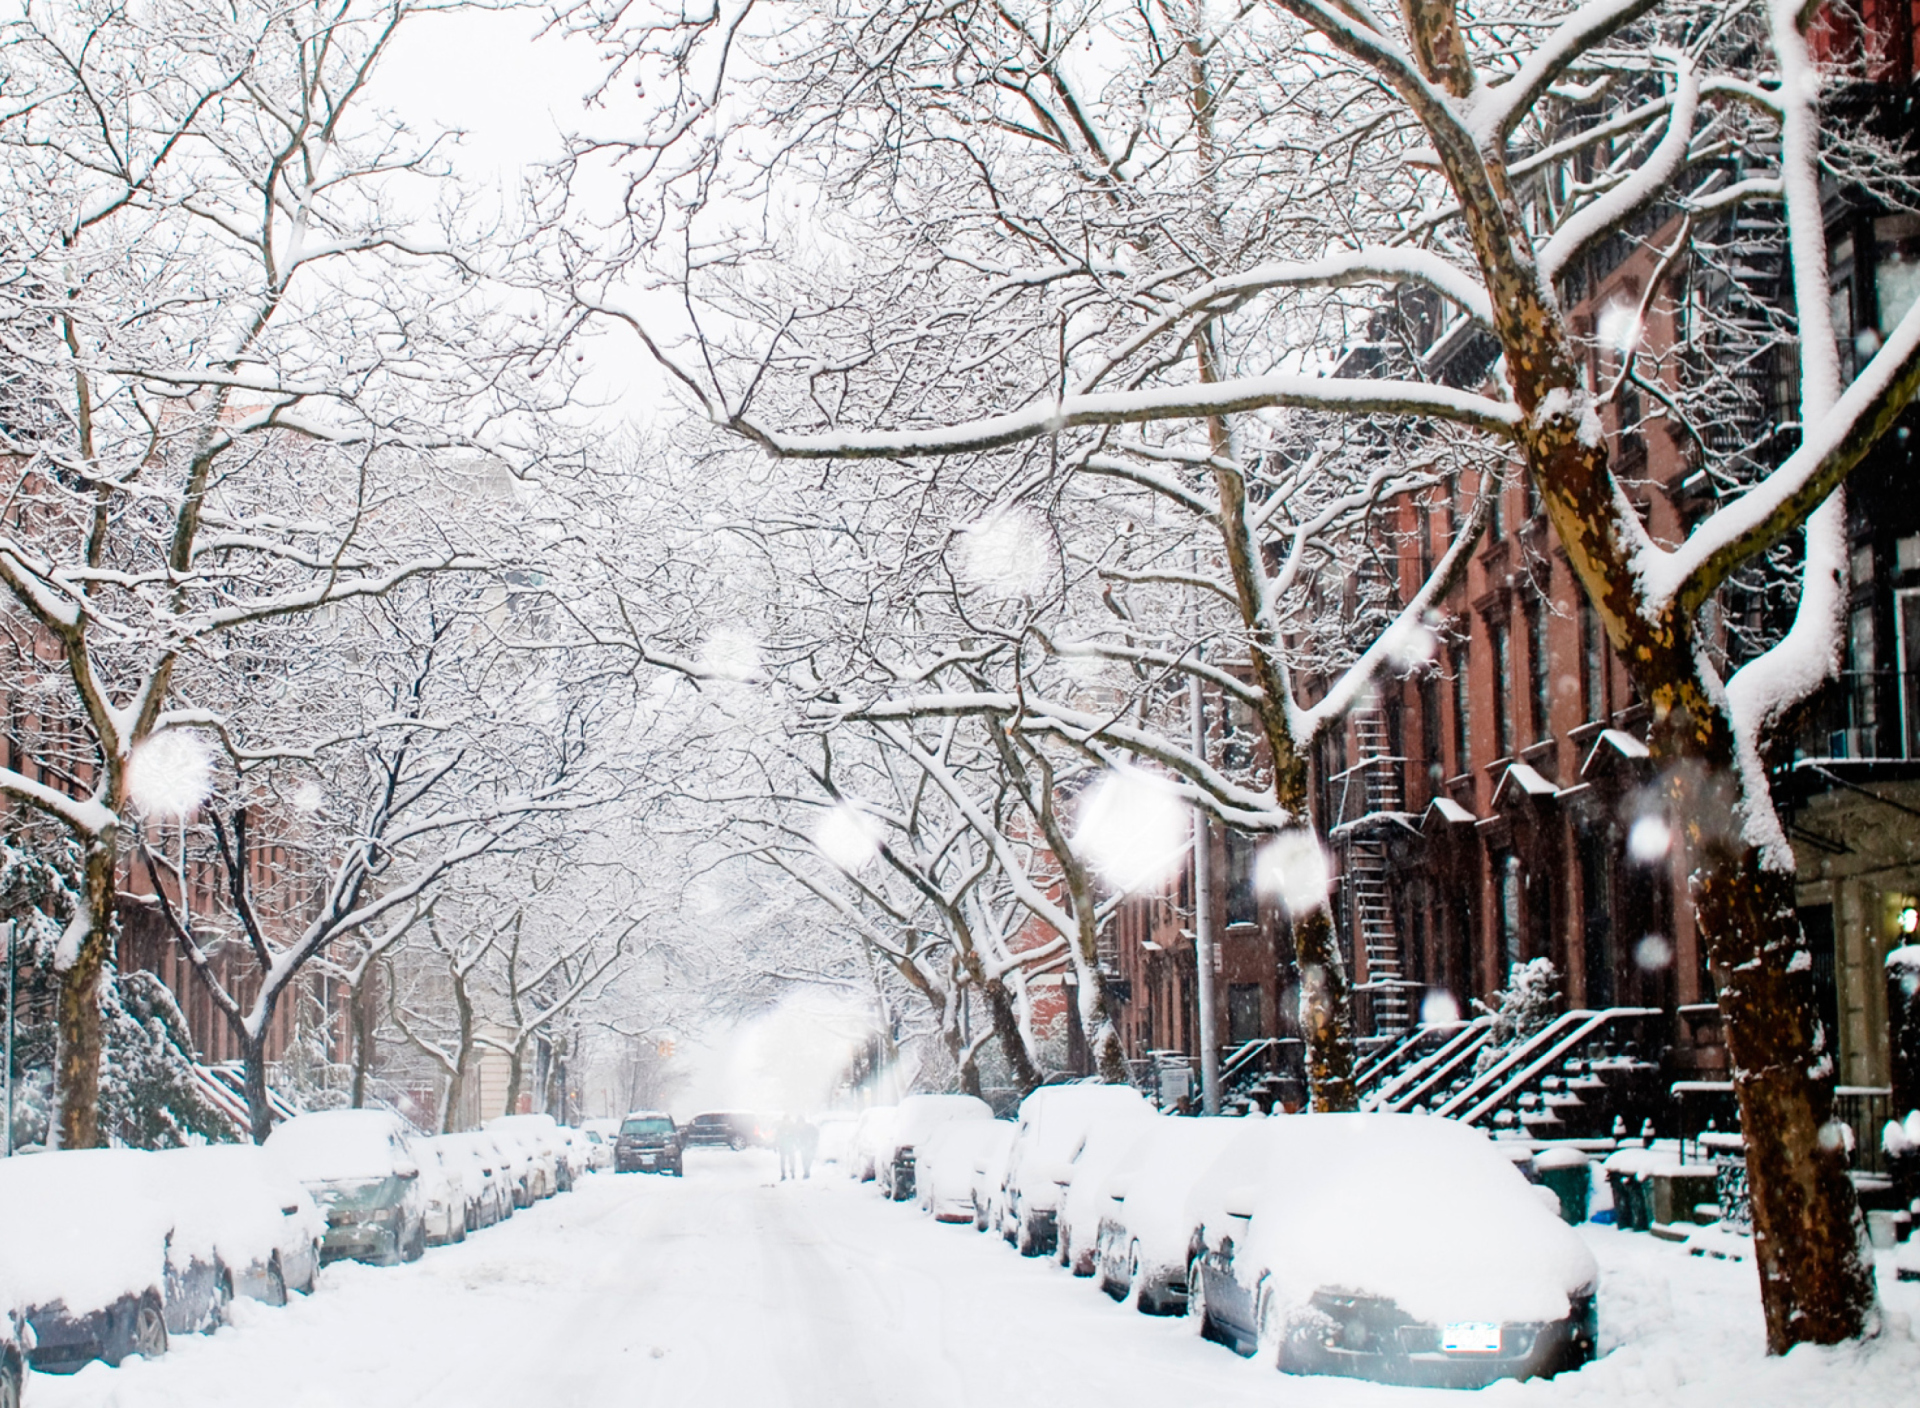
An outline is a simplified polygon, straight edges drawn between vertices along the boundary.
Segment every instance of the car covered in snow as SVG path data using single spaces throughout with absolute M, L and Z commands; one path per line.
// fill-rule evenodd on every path
M 572 1167 L 557 1123 L 551 1115 L 529 1113 L 497 1117 L 487 1122 L 486 1128 L 495 1135 L 518 1141 L 528 1152 L 531 1162 L 529 1195 L 535 1199 L 546 1198 L 571 1187 Z
M 983 1122 L 993 1119 L 991 1107 L 977 1097 L 959 1094 L 913 1094 L 900 1101 L 883 1141 L 876 1144 L 875 1175 L 880 1191 L 892 1200 L 903 1201 L 915 1195 L 916 1154 L 919 1144 L 935 1130 L 950 1122 Z
M 205 1221 L 181 1216 L 170 1204 L 170 1181 L 151 1153 L 126 1149 L 36 1153 L 0 1161 L 0 1280 L 9 1284 L 25 1331 L 16 1338 L 34 1369 L 53 1373 L 74 1372 L 96 1358 L 115 1365 L 135 1353 L 150 1358 L 166 1353 L 172 1335 L 211 1330 L 221 1323 L 231 1287 L 216 1259 Z
M 1095 1272 L 1101 1221 L 1111 1202 L 1109 1184 L 1116 1171 L 1137 1149 L 1146 1146 L 1165 1119 L 1149 1106 L 1122 1105 L 1119 1109 L 1097 1115 L 1089 1124 L 1085 1137 L 1062 1174 L 1056 1218 L 1056 1257 L 1077 1276 L 1090 1276 Z
M 876 1177 L 878 1164 L 883 1148 L 890 1140 L 892 1124 L 897 1115 L 897 1107 L 890 1105 L 881 1106 L 875 1105 L 861 1112 L 854 1129 L 847 1169 L 848 1175 L 857 1181 L 869 1181 Z
M 853 1139 L 858 1126 L 858 1116 L 848 1111 L 833 1110 L 816 1114 L 811 1121 L 819 1132 L 815 1156 L 817 1162 L 832 1165 L 844 1173 L 852 1157 Z
M 461 1156 L 434 1137 L 414 1140 L 412 1146 L 420 1165 L 420 1189 L 423 1202 L 423 1222 L 427 1246 L 438 1246 L 463 1241 L 469 1229 L 467 1172 Z
M 1036 1256 L 1052 1253 L 1056 1245 L 1056 1223 L 1062 1187 L 1071 1182 L 1071 1165 L 1095 1120 L 1131 1112 L 1143 1113 L 1151 1110 L 1144 1097 L 1130 1086 L 1088 1083 L 1040 1087 L 1020 1103 L 1014 1142 L 1009 1152 L 1001 1203 L 1001 1230 L 1023 1255 Z
M 985 1121 L 969 1120 L 952 1121 L 941 1124 L 916 1146 L 915 1195 L 917 1205 L 940 1222 L 976 1222 L 978 1215 L 975 1199 L 975 1184 L 980 1161 L 1010 1143 L 1014 1129 L 1010 1121 L 994 1119 Z
M 582 1122 L 580 1132 L 588 1147 L 588 1166 L 595 1171 L 612 1170 L 614 1162 L 614 1148 L 621 1123 L 620 1119 L 594 1118 Z
M 290 1291 L 312 1292 L 318 1271 L 327 1221 L 303 1186 L 264 1148 L 243 1144 L 221 1144 L 171 1150 L 150 1155 L 166 1183 L 165 1198 L 177 1216 L 176 1236 L 210 1248 L 225 1282 L 224 1292 L 273 1305 L 286 1305 Z
M 375 1109 L 346 1109 L 301 1114 L 276 1126 L 265 1146 L 308 1191 L 328 1219 L 322 1254 L 325 1260 L 348 1258 L 384 1264 L 417 1259 L 426 1247 L 426 1201 L 421 1188 L 421 1165 L 399 1118 L 389 1112 Z
M 1186 1306 L 1188 1275 L 1198 1218 L 1191 1205 L 1197 1182 L 1247 1127 L 1241 1120 L 1216 1118 L 1165 1118 L 1148 1125 L 1148 1138 L 1132 1147 L 1105 1180 L 1096 1236 L 1094 1273 L 1101 1289 L 1146 1314 L 1180 1314 Z
M 1004 1188 L 1008 1165 L 1017 1132 L 1017 1126 L 1010 1120 L 995 1120 L 990 1135 L 983 1135 L 981 1146 L 974 1151 L 971 1188 L 975 1230 L 982 1232 L 1003 1227 Z
M 1252 1120 L 1196 1185 L 1197 1244 L 1190 1268 L 1188 1311 L 1203 1332 L 1294 1373 L 1347 1375 L 1392 1383 L 1439 1387 L 1479 1387 L 1505 1377 L 1549 1375 L 1588 1363 L 1595 1349 L 1597 1270 L 1593 1255 L 1483 1132 L 1455 1122 L 1423 1115 L 1312 1115 Z
M 514 1205 L 513 1183 L 506 1159 L 491 1136 L 483 1132 L 461 1132 L 436 1137 L 439 1141 L 459 1156 L 465 1173 L 470 1231 L 491 1226 L 511 1216 Z
M 667 1112 L 645 1110 L 630 1112 L 621 1123 L 614 1153 L 614 1170 L 620 1173 L 642 1171 L 669 1173 L 679 1177 L 683 1172 L 682 1132 Z

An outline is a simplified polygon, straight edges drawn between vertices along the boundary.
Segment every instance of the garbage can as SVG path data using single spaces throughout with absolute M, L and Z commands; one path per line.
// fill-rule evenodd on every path
M 1554 1193 L 1559 1200 L 1562 1218 L 1569 1224 L 1577 1225 L 1587 1221 L 1591 1187 L 1590 1161 L 1586 1153 L 1577 1148 L 1563 1146 L 1546 1149 L 1535 1155 L 1534 1166 L 1540 1183 Z
M 1651 1229 L 1653 1218 L 1651 1174 L 1657 1169 L 1672 1163 L 1647 1149 L 1629 1146 L 1618 1151 L 1607 1159 L 1604 1166 L 1614 1202 L 1616 1226 L 1622 1230 L 1645 1232 Z

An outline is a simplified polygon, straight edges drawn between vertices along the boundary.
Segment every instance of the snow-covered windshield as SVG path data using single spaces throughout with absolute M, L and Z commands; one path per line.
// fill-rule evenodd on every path
M 665 1117 L 628 1118 L 621 1127 L 621 1134 L 625 1136 L 667 1134 L 673 1133 L 672 1119 Z
M 277 1127 L 266 1146 L 289 1172 L 305 1184 L 382 1180 L 398 1172 L 397 1127 L 391 1117 L 374 1111 L 339 1111 L 300 1116 Z

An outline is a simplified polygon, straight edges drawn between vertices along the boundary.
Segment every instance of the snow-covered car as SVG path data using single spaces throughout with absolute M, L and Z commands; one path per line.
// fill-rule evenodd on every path
M 427 1246 L 438 1246 L 465 1240 L 469 1225 L 466 1170 L 461 1156 L 434 1137 L 414 1140 L 412 1146 L 419 1161 L 424 1233 Z
M 663 1111 L 633 1111 L 622 1121 L 615 1149 L 614 1170 L 620 1173 L 642 1171 L 664 1172 L 679 1176 L 683 1173 L 682 1133 L 669 1114 Z
M 982 1144 L 974 1153 L 971 1186 L 975 1230 L 982 1232 L 1003 1227 L 1004 1221 L 1004 1189 L 1009 1161 L 1018 1127 L 1010 1120 L 995 1120 L 990 1133 L 982 1134 Z
M 1103 1117 L 1151 1110 L 1141 1093 L 1125 1085 L 1077 1084 L 1040 1087 L 1021 1101 L 1014 1142 L 1009 1154 L 1001 1203 L 1002 1231 L 1024 1256 L 1039 1256 L 1054 1251 L 1061 1186 L 1071 1181 L 1071 1161 L 1079 1151 L 1093 1122 Z
M 547 1198 L 562 1190 L 562 1181 L 567 1175 L 567 1165 L 559 1143 L 556 1123 L 551 1116 L 542 1114 L 499 1116 L 487 1122 L 486 1128 L 494 1134 L 517 1141 L 526 1151 L 530 1159 L 529 1196 L 533 1199 Z
M 710 1111 L 697 1114 L 680 1130 L 683 1147 L 728 1148 L 738 1151 L 753 1147 L 764 1147 L 770 1142 L 761 1129 L 758 1117 L 749 1111 Z
M 175 1240 L 210 1248 L 231 1294 L 275 1305 L 286 1305 L 290 1290 L 309 1294 L 314 1288 L 327 1221 L 303 1186 L 266 1149 L 246 1144 L 222 1144 L 172 1150 L 150 1155 L 166 1184 L 165 1197 L 176 1216 Z
M 850 1177 L 857 1181 L 869 1181 L 876 1177 L 878 1160 L 884 1146 L 890 1139 L 891 1125 L 897 1114 L 897 1106 L 871 1106 L 861 1113 L 855 1125 L 847 1170 Z
M 977 1097 L 957 1094 L 912 1094 L 901 1100 L 884 1140 L 876 1146 L 875 1179 L 881 1193 L 894 1201 L 903 1201 L 915 1195 L 916 1150 L 920 1142 L 941 1125 L 957 1121 L 983 1122 L 993 1119 L 991 1107 Z
M 1101 1289 L 1146 1314 L 1178 1314 L 1185 1311 L 1189 1265 L 1194 1254 L 1198 1215 L 1191 1206 L 1196 1183 L 1248 1126 L 1242 1120 L 1214 1118 L 1163 1118 L 1150 1126 L 1150 1138 L 1132 1148 L 1106 1180 L 1105 1199 L 1096 1236 L 1095 1272 Z
M 1090 1276 L 1095 1272 L 1100 1222 L 1111 1204 L 1109 1179 L 1134 1152 L 1148 1144 L 1164 1118 L 1146 1104 L 1098 1114 L 1090 1123 L 1080 1146 L 1064 1171 L 1066 1179 L 1055 1178 L 1060 1187 L 1056 1219 L 1056 1258 L 1077 1276 Z
M 467 1132 L 437 1136 L 436 1141 L 455 1155 L 463 1174 L 470 1231 L 492 1226 L 510 1216 L 513 1208 L 512 1180 L 497 1146 L 490 1136 L 483 1133 Z
M 815 1158 L 818 1163 L 832 1165 L 843 1173 L 847 1170 L 852 1154 L 854 1134 L 858 1125 L 858 1116 L 848 1111 L 835 1110 L 822 1112 L 812 1117 L 812 1122 L 818 1131 L 819 1137 Z
M 915 1194 L 918 1205 L 940 1222 L 975 1222 L 974 1184 L 977 1165 L 983 1153 L 996 1144 L 1003 1146 L 1012 1139 L 1013 1127 L 1008 1120 L 955 1120 L 940 1124 L 916 1145 Z
M 1482 1131 L 1425 1115 L 1315 1115 L 1260 1119 L 1227 1148 L 1196 1186 L 1200 1247 L 1190 1271 L 1188 1310 L 1202 1331 L 1294 1373 L 1350 1375 L 1386 1382 L 1438 1387 L 1479 1387 L 1501 1378 L 1549 1375 L 1588 1363 L 1595 1348 L 1597 1267 L 1590 1251 Z
M 166 1352 L 171 1335 L 216 1328 L 230 1292 L 203 1233 L 168 1205 L 169 1181 L 150 1153 L 126 1149 L 39 1153 L 0 1160 L 0 1279 L 9 1282 L 27 1331 L 29 1364 L 41 1372 L 73 1372 L 94 1358 L 117 1364 L 132 1354 L 153 1358 Z
M 322 1250 L 323 1260 L 348 1258 L 384 1264 L 417 1259 L 427 1245 L 420 1162 L 399 1119 L 387 1110 L 345 1109 L 301 1114 L 275 1127 L 265 1146 L 312 1196 L 328 1220 Z
M 612 1170 L 614 1163 L 614 1149 L 621 1121 L 617 1119 L 597 1118 L 583 1121 L 580 1130 L 588 1145 L 589 1167 L 597 1171 Z
M 533 1152 L 523 1141 L 506 1133 L 483 1129 L 470 1136 L 492 1151 L 498 1174 L 505 1182 L 508 1198 L 508 1216 L 513 1210 L 529 1207 L 535 1199 L 536 1176 Z

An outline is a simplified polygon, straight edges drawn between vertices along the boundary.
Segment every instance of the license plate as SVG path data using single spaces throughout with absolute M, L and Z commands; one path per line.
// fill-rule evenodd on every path
M 1442 1327 L 1441 1346 L 1443 1351 L 1457 1353 L 1498 1353 L 1501 1347 L 1501 1325 L 1493 1322 L 1449 1322 Z

